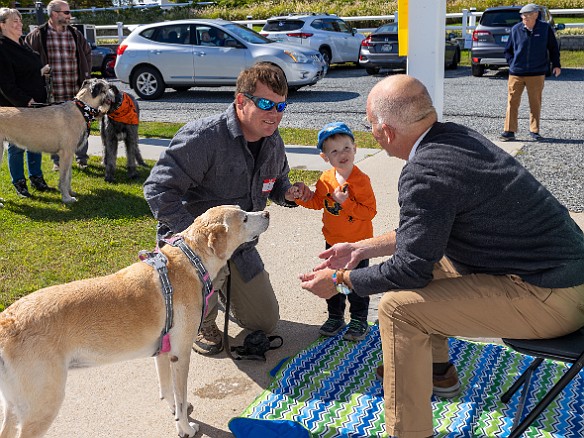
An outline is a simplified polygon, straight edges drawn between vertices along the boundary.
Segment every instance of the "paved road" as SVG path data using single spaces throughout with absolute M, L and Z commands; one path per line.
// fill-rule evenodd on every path
M 311 87 L 306 87 L 290 96 L 290 105 L 282 122 L 282 127 L 301 127 L 318 129 L 332 120 L 343 120 L 356 130 L 364 129 L 362 123 L 367 95 L 372 86 L 386 75 L 368 76 L 364 69 L 342 67 L 332 69 L 324 80 Z M 465 124 L 494 139 L 502 129 L 505 113 L 507 80 L 503 73 L 489 72 L 482 78 L 471 77 L 470 68 L 460 67 L 456 71 L 445 71 L 444 102 L 444 120 Z M 563 69 L 561 77 L 548 79 L 544 90 L 542 116 L 542 134 L 565 139 L 584 139 L 583 108 L 581 99 L 575 101 L 574 96 L 584 94 L 584 69 Z M 234 87 L 193 88 L 185 92 L 179 92 L 169 89 L 162 99 L 154 101 L 140 101 L 142 112 L 142 120 L 186 122 L 190 120 L 223 111 L 233 99 Z M 520 129 L 526 134 L 528 127 L 526 110 L 520 109 Z

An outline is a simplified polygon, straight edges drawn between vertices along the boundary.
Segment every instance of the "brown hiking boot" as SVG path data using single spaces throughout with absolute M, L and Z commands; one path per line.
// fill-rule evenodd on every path
M 197 336 L 193 345 L 193 350 L 202 355 L 215 355 L 219 353 L 223 350 L 223 343 L 222 334 L 219 330 L 215 322 L 216 321 L 203 321 L 201 329 Z
M 450 365 L 446 372 L 442 375 L 433 374 L 433 394 L 438 397 L 445 398 L 452 398 L 460 393 L 460 384 L 455 366 L 451 364 Z M 382 382 L 383 382 L 384 367 L 382 365 L 376 368 L 376 378 Z

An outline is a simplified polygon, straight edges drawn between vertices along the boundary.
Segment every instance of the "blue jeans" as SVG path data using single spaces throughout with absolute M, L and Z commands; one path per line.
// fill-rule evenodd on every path
M 32 176 L 42 176 L 41 164 L 42 162 L 42 154 L 23 150 L 14 145 L 9 142 L 8 151 L 8 165 L 12 183 L 15 183 L 20 180 L 25 179 L 24 170 L 24 157 L 25 151 L 27 156 L 27 164 L 29 177 Z

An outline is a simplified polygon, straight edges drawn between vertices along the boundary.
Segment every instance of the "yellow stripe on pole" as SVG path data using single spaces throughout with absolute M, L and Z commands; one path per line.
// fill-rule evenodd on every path
M 398 0 L 398 34 L 399 52 L 399 56 L 407 56 L 408 50 L 408 0 Z

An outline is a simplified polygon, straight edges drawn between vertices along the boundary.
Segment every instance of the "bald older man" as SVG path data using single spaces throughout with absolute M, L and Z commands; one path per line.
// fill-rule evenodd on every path
M 325 261 L 312 272 L 300 276 L 302 287 L 325 299 L 337 294 L 337 285 L 342 282 L 361 297 L 385 292 L 379 306 L 379 320 L 384 362 L 383 373 L 387 434 L 400 438 L 425 438 L 433 435 L 433 419 L 430 400 L 432 394 L 449 397 L 456 395 L 460 387 L 455 369 L 449 361 L 447 338 L 451 336 L 476 337 L 545 338 L 564 335 L 584 326 L 584 236 L 565 208 L 516 160 L 480 134 L 461 125 L 439 122 L 429 94 L 421 81 L 406 75 L 395 75 L 380 81 L 370 92 L 367 103 L 367 115 L 374 137 L 388 154 L 407 161 L 399 179 L 400 222 L 396 230 L 355 243 L 341 243 L 320 254 Z M 353 269 L 361 259 L 392 256 L 383 263 L 365 268 Z

